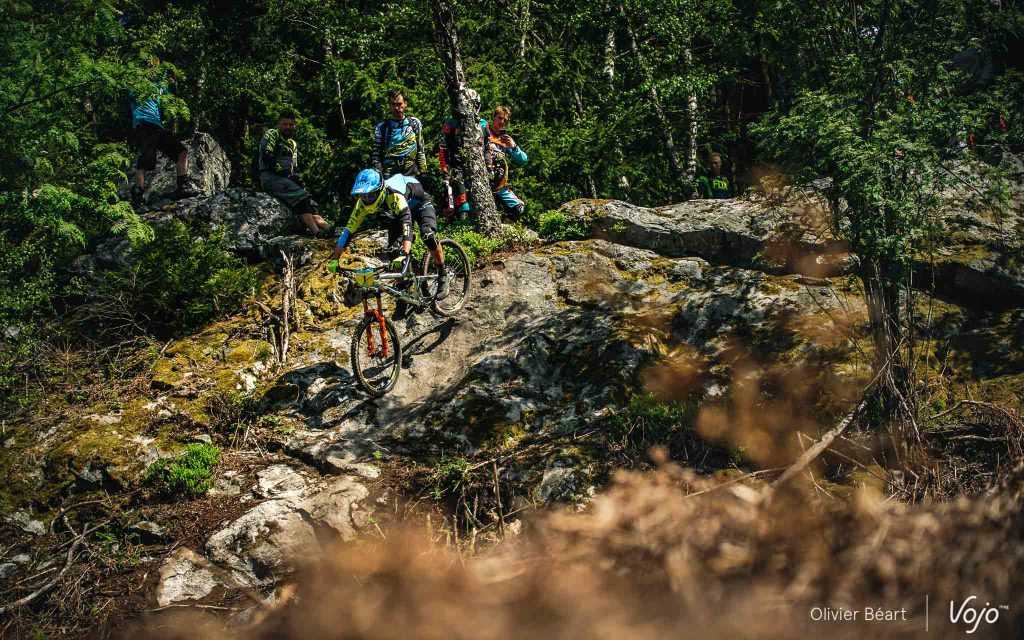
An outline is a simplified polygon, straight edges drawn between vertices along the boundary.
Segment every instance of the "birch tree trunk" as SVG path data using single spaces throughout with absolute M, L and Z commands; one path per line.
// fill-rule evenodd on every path
M 697 146 L 698 124 L 697 120 L 698 110 L 698 106 L 696 93 L 691 90 L 687 96 L 687 123 L 688 129 L 687 152 L 687 160 L 685 168 L 685 177 L 692 184 L 696 184 L 697 158 Z M 692 51 L 688 46 L 684 51 L 684 57 L 687 63 L 688 68 L 692 68 Z
M 653 79 L 648 71 L 646 61 L 636 42 L 632 29 L 627 23 L 625 28 L 630 44 L 631 50 L 635 57 L 642 74 L 643 80 L 649 84 L 648 96 L 650 100 L 657 120 L 662 130 L 665 148 L 671 172 L 679 179 L 686 179 L 681 160 L 675 146 L 668 119 L 664 111 L 657 89 L 654 84 Z
M 683 164 L 679 159 L 679 154 L 676 150 L 676 143 L 672 136 L 672 129 L 669 125 L 669 119 L 662 107 L 662 99 L 657 94 L 657 89 L 654 85 L 654 81 L 647 67 L 647 61 L 637 44 L 637 40 L 633 33 L 633 29 L 625 18 L 626 13 L 622 5 L 618 5 L 618 12 L 623 15 L 627 36 L 630 40 L 630 49 L 637 60 L 637 65 L 644 81 L 650 85 L 647 94 L 654 109 L 654 116 L 657 120 L 657 124 L 662 128 L 662 138 L 665 143 L 665 153 L 669 160 L 669 168 L 676 177 L 682 181 L 686 179 L 686 175 L 683 170 Z
M 607 91 L 606 95 L 611 96 L 615 95 L 614 86 L 616 71 L 616 57 L 615 22 L 611 4 L 606 0 L 605 5 L 605 11 L 608 22 L 605 40 L 603 74 L 605 78 Z M 622 157 L 622 149 L 617 139 L 613 146 L 613 158 L 616 166 L 621 165 Z M 628 189 L 630 185 L 627 176 L 619 175 L 615 181 L 620 189 Z
M 347 119 L 344 111 L 341 84 L 339 75 L 336 67 L 333 71 L 337 108 L 339 116 L 342 134 L 347 132 Z M 334 57 L 334 43 L 329 31 L 326 35 L 325 54 L 325 58 L 331 63 L 333 63 Z
M 573 94 L 574 101 L 576 108 L 577 123 L 582 123 L 585 117 L 585 111 L 580 92 L 574 89 Z M 587 184 L 588 194 L 590 198 L 597 199 L 597 189 L 592 170 L 587 170 L 584 175 L 585 180 Z
M 479 116 L 468 97 L 466 84 L 460 56 L 452 6 L 449 0 L 430 0 L 435 27 L 435 35 L 444 71 L 447 91 L 453 112 L 462 123 L 462 148 L 455 150 L 463 162 L 466 174 L 468 195 L 471 201 L 477 230 L 487 237 L 498 237 L 501 233 L 501 222 L 489 184 L 484 157 L 484 135 L 481 127 L 477 125 Z

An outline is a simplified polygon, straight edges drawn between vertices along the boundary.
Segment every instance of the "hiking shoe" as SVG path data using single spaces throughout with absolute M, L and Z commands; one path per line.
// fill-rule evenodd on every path
M 434 298 L 436 300 L 444 300 L 449 294 L 449 286 L 448 279 L 446 275 L 439 274 L 436 278 L 437 288 Z
M 144 192 L 142 188 L 135 184 L 130 189 L 129 193 L 131 202 L 133 207 L 137 208 L 142 205 Z

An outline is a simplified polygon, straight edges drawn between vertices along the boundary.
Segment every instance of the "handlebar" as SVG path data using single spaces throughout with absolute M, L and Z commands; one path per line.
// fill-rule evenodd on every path
M 411 255 L 407 255 L 403 263 L 403 269 L 399 272 L 394 272 L 386 273 L 390 265 L 383 265 L 379 267 L 372 267 L 370 272 L 381 279 L 388 280 L 395 280 L 403 278 L 409 275 L 411 271 L 412 259 Z M 340 273 L 352 274 L 358 272 L 367 272 L 365 267 L 360 269 L 341 267 L 340 264 L 336 270 Z

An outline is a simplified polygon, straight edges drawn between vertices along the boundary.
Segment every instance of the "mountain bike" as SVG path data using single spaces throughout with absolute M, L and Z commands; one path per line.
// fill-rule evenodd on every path
M 439 239 L 439 244 L 443 247 L 450 294 L 442 300 L 437 300 L 437 270 L 429 252 L 425 253 L 418 276 L 412 273 L 411 260 L 406 260 L 400 272 L 386 272 L 388 267 L 354 269 L 344 268 L 337 269 L 347 281 L 343 302 L 348 307 L 363 305 L 363 317 L 358 324 L 352 337 L 350 353 L 352 370 L 360 387 L 372 397 L 381 397 L 395 387 L 402 365 L 402 346 L 393 322 L 383 314 L 382 296 L 386 294 L 409 305 L 413 311 L 431 310 L 441 316 L 452 316 L 462 308 L 469 297 L 472 275 L 470 262 L 464 249 L 454 239 Z

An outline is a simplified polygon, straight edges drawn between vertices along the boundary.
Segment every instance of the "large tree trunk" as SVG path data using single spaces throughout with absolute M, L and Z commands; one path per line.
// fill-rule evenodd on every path
M 435 34 L 445 74 L 446 88 L 451 104 L 452 110 L 463 125 L 462 148 L 456 150 L 465 167 L 468 193 L 472 206 L 478 231 L 487 237 L 498 237 L 501 233 L 501 222 L 490 187 L 483 153 L 484 147 L 483 131 L 477 124 L 479 115 L 467 97 L 467 89 L 459 51 L 453 10 L 449 0 L 430 0 L 435 26 Z

